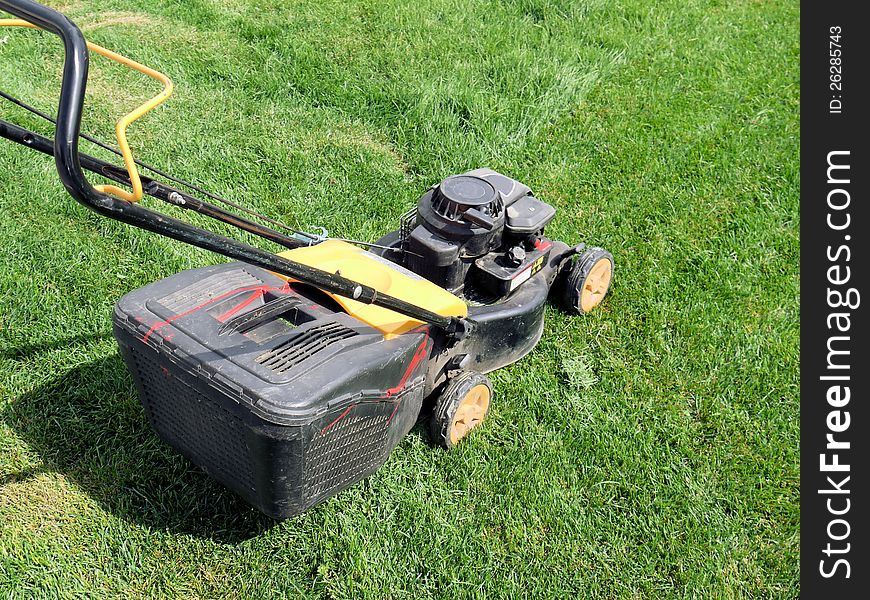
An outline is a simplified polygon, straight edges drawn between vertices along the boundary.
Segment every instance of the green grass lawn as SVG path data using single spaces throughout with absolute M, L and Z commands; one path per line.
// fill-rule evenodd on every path
M 296 519 L 276 524 L 261 516 L 160 442 L 151 431 L 110 333 L 111 306 L 122 294 L 158 278 L 220 258 L 90 214 L 64 194 L 49 158 L 0 141 L 0 597 L 24 598 L 90 596 L 407 598 L 443 597 L 795 598 L 799 592 L 799 6 L 785 0 L 751 1 L 385 0 L 80 0 L 62 7 L 90 39 L 170 74 L 178 89 L 168 104 L 130 129 L 138 156 L 299 227 L 326 226 L 333 234 L 372 241 L 391 228 L 428 185 L 454 173 L 485 165 L 524 181 L 559 211 L 550 236 L 607 247 L 617 259 L 615 286 L 601 310 L 583 319 L 549 308 L 544 338 L 527 358 L 492 375 L 497 398 L 487 423 L 453 452 L 433 448 L 418 426 L 375 475 Z M 0 30 L 0 87 L 49 111 L 56 106 L 60 53 L 55 38 L 34 31 Z M 83 129 L 111 141 L 113 119 L 157 88 L 94 57 Z M 49 133 L 51 129 L 10 104 L 0 102 L 0 117 Z

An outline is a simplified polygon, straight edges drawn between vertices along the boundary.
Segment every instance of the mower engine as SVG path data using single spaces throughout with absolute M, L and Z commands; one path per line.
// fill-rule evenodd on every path
M 573 247 L 544 237 L 544 228 L 556 214 L 554 208 L 532 196 L 529 187 L 487 168 L 447 178 L 427 191 L 398 228 L 380 239 L 374 253 L 334 239 L 284 252 L 279 256 L 376 286 L 379 291 L 420 304 L 439 314 L 466 315 L 468 330 L 449 332 L 386 309 L 365 304 L 249 264 L 238 262 L 185 271 L 131 292 L 117 303 L 114 315 L 115 336 L 137 386 L 148 419 L 161 438 L 266 514 L 280 519 L 298 514 L 376 471 L 416 421 L 428 397 L 433 399 L 429 427 L 434 441 L 449 448 L 487 416 L 493 387 L 483 374 L 512 363 L 532 350 L 543 333 L 545 304 L 555 287 L 564 303 L 583 313 L 581 297 L 596 299 L 587 285 L 603 267 L 607 272 L 602 295 L 609 284 L 612 257 L 602 250 Z
M 453 293 L 473 297 L 504 297 L 533 275 L 547 260 L 552 245 L 543 240 L 544 227 L 555 217 L 555 209 L 532 195 L 529 187 L 490 169 L 478 169 L 464 174 L 450 177 L 430 189 L 419 199 L 416 209 L 404 217 L 398 239 L 404 266 Z

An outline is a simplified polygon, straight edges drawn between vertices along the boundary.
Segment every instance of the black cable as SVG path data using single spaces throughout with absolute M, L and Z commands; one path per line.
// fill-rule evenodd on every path
M 226 199 L 199 187 L 192 183 L 171 175 L 138 159 L 134 159 L 135 164 L 163 178 L 188 188 L 226 205 L 256 217 L 273 225 L 278 226 L 286 230 L 313 240 L 318 238 L 305 232 L 295 230 L 280 222 L 237 203 Z M 0 96 L 22 108 L 56 125 L 56 121 L 53 117 L 1 90 Z M 84 132 L 79 132 L 80 137 L 118 156 L 123 158 L 121 151 L 106 143 Z
M 253 216 L 261 220 L 282 228 L 294 234 L 303 236 L 313 242 L 322 240 L 321 236 L 314 235 L 304 231 L 296 230 L 283 223 L 244 206 L 216 195 L 190 182 L 173 176 L 138 159 L 134 159 L 135 164 L 161 177 L 179 185 L 186 187 L 214 200 Z M 51 123 L 56 125 L 56 121 L 53 117 L 5 92 L 0 89 L 0 96 L 27 111 Z M 116 148 L 84 132 L 79 132 L 79 136 L 103 149 L 123 158 L 122 152 Z M 352 243 L 392 251 L 401 251 L 401 249 L 382 246 L 377 244 L 342 238 L 330 238 Z
M 32 106 L 27 104 L 20 100 L 8 94 L 0 89 L 0 96 L 28 111 L 56 125 L 56 120 L 49 115 Z M 121 152 L 113 147 L 85 133 L 79 133 L 80 137 L 99 146 L 100 147 L 116 154 L 122 156 Z M 139 165 L 147 168 L 149 168 L 145 165 Z M 140 161 L 136 161 L 138 165 Z

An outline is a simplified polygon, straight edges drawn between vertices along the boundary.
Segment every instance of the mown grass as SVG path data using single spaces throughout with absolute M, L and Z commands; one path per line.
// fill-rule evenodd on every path
M 543 341 L 529 357 L 493 375 L 497 400 L 487 424 L 453 453 L 434 449 L 416 429 L 375 475 L 299 518 L 274 525 L 160 443 L 149 428 L 110 334 L 110 306 L 125 292 L 185 268 L 215 262 L 215 257 L 91 215 L 63 194 L 49 158 L 0 142 L 0 595 L 20 598 L 77 596 L 270 597 L 797 597 L 799 520 L 799 268 L 799 7 L 791 2 L 532 0 L 328 1 L 86 0 L 64 6 L 91 39 L 171 74 L 179 89 L 168 105 L 130 131 L 139 156 L 298 226 L 325 225 L 333 234 L 372 240 L 391 227 L 427 186 L 450 174 L 487 164 L 526 182 L 560 211 L 549 232 L 556 238 L 605 246 L 617 257 L 617 280 L 603 309 L 581 320 L 550 309 Z M 56 103 L 59 48 L 37 32 L 0 31 L 0 86 L 48 110 Z M 95 58 L 84 128 L 110 140 L 113 118 L 153 87 Z M 50 132 L 16 108 L 3 103 L 0 117 Z

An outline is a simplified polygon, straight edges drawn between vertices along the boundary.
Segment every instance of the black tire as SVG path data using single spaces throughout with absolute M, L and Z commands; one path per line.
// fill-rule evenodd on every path
M 474 371 L 465 371 L 449 380 L 438 397 L 430 421 L 430 434 L 432 442 L 446 449 L 451 449 L 487 417 L 492 401 L 492 384 L 485 375 Z
M 586 314 L 597 307 L 601 303 L 608 293 L 612 282 L 614 267 L 614 260 L 612 254 L 601 248 L 594 247 L 584 250 L 572 264 L 566 266 L 558 292 L 560 302 L 567 311 L 582 315 Z

